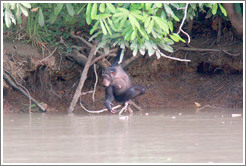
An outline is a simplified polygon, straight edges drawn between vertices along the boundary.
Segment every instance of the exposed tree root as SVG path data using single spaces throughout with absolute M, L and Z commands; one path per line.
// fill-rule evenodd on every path
M 24 87 L 18 83 L 17 82 L 12 75 L 8 72 L 4 70 L 3 75 L 4 80 L 15 89 L 19 91 L 25 96 L 29 99 L 29 113 L 31 113 L 31 102 L 32 102 L 39 107 L 42 112 L 46 112 L 47 106 L 46 107 L 42 105 L 38 102 L 32 97 L 30 95 L 29 91 Z

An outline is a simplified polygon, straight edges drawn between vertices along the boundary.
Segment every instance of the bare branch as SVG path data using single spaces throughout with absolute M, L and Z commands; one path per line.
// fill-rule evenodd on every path
M 57 46 L 50 55 L 39 61 L 39 63 L 43 62 L 44 61 L 53 55 L 57 49 Z
M 92 97 L 94 103 L 95 101 L 95 93 L 98 80 L 98 76 L 96 70 L 96 65 L 94 62 L 94 69 L 96 80 L 94 86 L 93 94 Z
M 224 109 L 221 107 L 217 107 L 209 105 L 206 105 L 200 108 L 198 108 L 197 107 L 196 112 L 199 112 L 203 109 L 207 107 L 218 109 Z
M 182 20 L 181 24 L 177 33 L 178 34 L 181 32 L 185 34 L 188 38 L 188 43 L 190 43 L 190 38 L 189 34 L 182 30 L 183 25 L 186 18 L 187 12 L 188 7 L 189 3 L 186 3 L 186 5 L 184 9 L 184 16 Z
M 221 49 L 211 49 L 207 48 L 209 49 L 204 48 L 200 48 L 188 47 L 178 47 L 174 46 L 173 47 L 178 49 L 174 51 L 182 50 L 187 51 L 191 51 L 206 52 L 220 52 L 222 51 L 227 54 L 231 56 L 238 56 L 241 54 L 239 53 L 233 54 L 226 51 L 227 50 Z
M 190 62 L 192 60 L 187 59 L 183 59 L 174 57 L 168 56 L 162 53 L 159 49 L 154 49 L 159 52 L 160 55 L 166 58 L 168 58 L 174 60 L 186 62 Z
M 86 112 L 93 113 L 101 113 L 109 110 L 105 109 L 107 108 L 104 109 L 98 110 L 89 110 L 83 106 L 82 102 L 81 104 L 81 98 L 80 101 L 80 105 Z M 121 105 L 118 105 L 112 108 L 113 109 L 117 109 L 121 107 Z

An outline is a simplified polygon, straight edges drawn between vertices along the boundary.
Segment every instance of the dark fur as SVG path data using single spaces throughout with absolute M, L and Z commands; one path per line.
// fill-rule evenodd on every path
M 120 58 L 121 50 L 119 50 L 114 62 L 111 67 L 107 68 L 103 73 L 104 80 L 103 81 L 105 87 L 106 85 L 105 94 L 105 101 L 104 103 L 106 107 L 109 111 L 113 112 L 112 108 L 111 106 L 114 100 L 123 104 L 131 99 L 132 99 L 140 95 L 144 94 L 146 89 L 143 86 L 139 85 L 133 85 L 130 77 L 124 70 L 120 64 L 118 64 Z

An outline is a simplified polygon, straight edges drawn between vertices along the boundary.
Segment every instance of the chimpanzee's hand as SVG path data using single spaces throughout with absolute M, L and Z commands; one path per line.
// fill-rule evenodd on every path
M 109 111 L 114 114 L 115 112 L 116 114 L 116 111 L 112 109 Z

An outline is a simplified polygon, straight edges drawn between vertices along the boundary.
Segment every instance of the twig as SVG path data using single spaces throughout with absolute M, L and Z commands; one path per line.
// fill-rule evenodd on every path
M 187 36 L 188 38 L 188 43 L 190 43 L 190 38 L 189 34 L 182 30 L 182 27 L 186 18 L 187 12 L 188 7 L 189 3 L 186 3 L 186 5 L 184 9 L 184 16 L 182 20 L 181 24 L 177 33 L 178 34 L 181 32 Z
M 57 49 L 57 46 L 50 55 L 39 61 L 39 63 L 40 63 L 47 59 L 53 55 Z
M 207 107 L 219 109 L 224 109 L 220 107 L 217 107 L 209 105 L 206 105 L 200 108 L 198 108 L 197 107 L 196 112 L 198 112 Z
M 117 55 L 113 54 L 103 54 L 98 57 L 94 59 L 93 60 L 91 63 L 91 65 L 106 57 L 109 56 L 115 57 Z
M 88 42 L 82 37 L 75 35 L 74 32 L 71 32 L 70 35 L 71 37 L 77 39 L 81 40 L 84 44 L 91 48 L 92 48 L 92 44 L 91 44 Z M 106 68 L 111 65 L 110 64 L 105 58 L 105 62 L 101 62 L 100 60 L 100 63 L 101 67 L 105 69 Z M 101 55 L 104 55 L 104 53 L 99 50 L 97 50 L 97 53 Z
M 240 54 L 241 53 L 233 54 L 228 52 L 223 49 L 221 49 L 223 52 L 231 56 L 239 56 Z
M 94 103 L 95 101 L 95 93 L 98 80 L 98 77 L 96 69 L 96 65 L 94 62 L 94 71 L 96 79 L 94 86 L 93 94 L 92 97 Z
M 89 110 L 83 106 L 83 104 L 81 102 L 81 97 L 80 100 L 80 105 L 86 112 L 93 113 L 99 113 L 103 112 L 108 111 L 105 107 L 105 109 L 97 110 Z M 121 107 L 121 105 L 118 105 L 112 108 L 113 109 L 117 109 Z
M 174 60 L 188 62 L 192 61 L 188 59 L 183 59 L 174 57 L 168 56 L 164 54 L 158 49 L 155 50 L 159 52 L 161 56 Z
M 222 51 L 227 54 L 231 56 L 239 56 L 240 54 L 241 53 L 233 54 L 228 52 L 222 49 L 212 49 L 200 48 L 186 47 L 178 47 L 172 46 L 175 48 L 176 48 L 178 49 L 174 51 L 182 50 L 187 51 L 191 51 L 206 52 L 221 52 Z
M 129 104 L 133 105 L 134 107 L 140 111 L 143 111 L 143 109 L 131 100 L 129 100 Z

